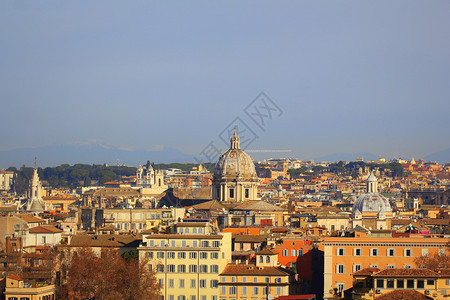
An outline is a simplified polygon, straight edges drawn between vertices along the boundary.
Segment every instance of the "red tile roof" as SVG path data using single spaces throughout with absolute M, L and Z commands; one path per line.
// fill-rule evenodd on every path
M 50 225 L 39 225 L 41 226 L 34 227 L 29 230 L 30 233 L 58 233 L 63 232 L 63 231 L 59 229 L 54 226 Z
M 276 267 L 257 267 L 256 265 L 232 264 L 228 264 L 224 270 L 220 275 L 243 275 L 266 276 L 288 276 L 289 274 L 288 272 L 280 268 Z
M 372 267 L 368 267 L 370 268 L 365 268 L 358 271 L 352 274 L 355 275 L 372 275 L 372 274 L 380 271 L 380 269 Z
M 431 298 L 426 296 L 414 290 L 394 290 L 394 291 L 387 293 L 375 298 L 375 299 L 380 300 L 402 300 L 406 299 L 411 300 L 420 300 L 433 299 Z
M 411 277 L 439 277 L 438 273 L 426 268 L 388 268 L 373 274 L 373 277 L 388 277 L 392 276 Z
M 24 280 L 20 277 L 16 275 L 11 274 L 11 275 L 6 276 L 11 279 L 22 281 Z

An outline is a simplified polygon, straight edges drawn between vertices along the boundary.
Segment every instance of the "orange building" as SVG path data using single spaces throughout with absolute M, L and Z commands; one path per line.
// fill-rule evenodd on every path
M 283 237 L 282 243 L 275 246 L 273 250 L 278 253 L 278 262 L 282 265 L 289 267 L 296 267 L 297 271 L 300 275 L 300 277 L 311 280 L 312 275 L 310 269 L 311 263 L 306 261 L 303 259 L 304 255 L 313 249 L 313 246 L 310 239 L 307 239 L 299 237 Z
M 352 273 L 368 267 L 381 269 L 390 268 L 411 268 L 415 267 L 414 259 L 417 257 L 439 253 L 443 255 L 448 255 L 447 239 L 432 238 L 359 238 L 335 237 L 331 237 L 323 239 L 324 255 L 324 298 L 332 297 L 334 293 L 339 293 L 353 287 Z

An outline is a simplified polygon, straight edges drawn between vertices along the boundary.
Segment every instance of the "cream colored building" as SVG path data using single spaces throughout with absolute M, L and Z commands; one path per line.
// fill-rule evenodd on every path
M 6 191 L 10 190 L 12 183 L 14 175 L 14 172 L 10 171 L 0 170 L 0 190 L 6 190 Z
M 240 149 L 240 140 L 235 131 L 233 136 L 230 141 L 231 142 L 230 149 L 223 153 L 216 164 L 213 177 L 212 190 L 213 199 L 221 201 L 238 202 L 257 199 L 257 186 L 259 182 L 253 161 L 249 155 Z
M 161 292 L 164 300 L 219 300 L 219 275 L 231 260 L 231 233 L 194 235 L 190 234 L 152 234 L 149 232 L 142 232 L 143 244 L 138 248 L 140 261 L 147 261 L 148 267 L 156 271 L 156 276 L 161 286 Z

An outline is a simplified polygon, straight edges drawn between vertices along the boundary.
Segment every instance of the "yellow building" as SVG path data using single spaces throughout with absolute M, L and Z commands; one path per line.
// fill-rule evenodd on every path
M 231 260 L 231 233 L 211 234 L 152 234 L 148 231 L 142 232 L 143 240 L 143 244 L 138 248 L 140 261 L 147 261 L 148 267 L 156 271 L 156 276 L 161 286 L 161 292 L 164 300 L 219 300 L 219 275 Z
M 437 253 L 443 255 L 447 255 L 446 250 L 447 239 L 431 238 L 368 238 L 330 237 L 324 239 L 322 243 L 324 250 L 324 298 L 332 297 L 335 294 L 339 294 L 353 286 L 352 274 L 358 271 L 369 267 L 382 269 L 391 268 L 415 268 L 414 259 L 425 255 L 431 255 Z
M 3 279 L 5 283 L 5 288 L 4 295 L 6 300 L 55 300 L 55 285 L 31 286 L 24 284 L 23 279 L 15 275 L 10 275 Z

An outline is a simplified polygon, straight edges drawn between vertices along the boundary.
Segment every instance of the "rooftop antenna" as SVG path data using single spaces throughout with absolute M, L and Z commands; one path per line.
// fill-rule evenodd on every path
M 37 169 L 37 158 L 35 155 L 35 164 L 34 162 L 35 166 L 35 169 Z

